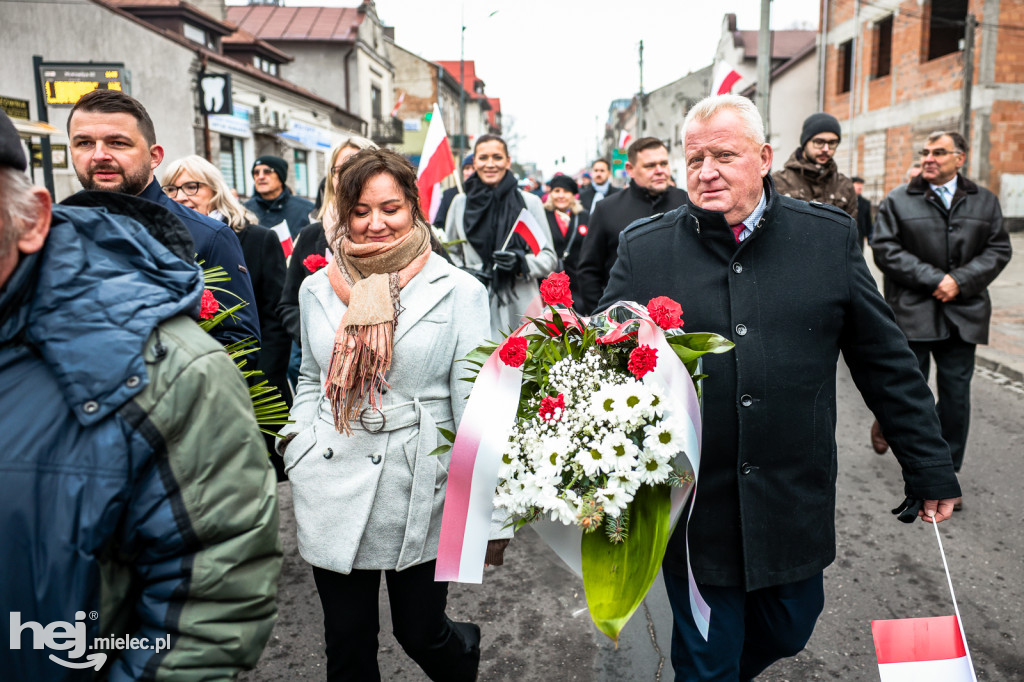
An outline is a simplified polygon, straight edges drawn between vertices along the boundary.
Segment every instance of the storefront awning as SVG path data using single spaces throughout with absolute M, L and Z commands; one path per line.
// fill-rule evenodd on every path
M 60 132 L 59 130 L 48 123 L 18 119 L 11 119 L 14 124 L 16 129 L 21 136 L 49 136 Z

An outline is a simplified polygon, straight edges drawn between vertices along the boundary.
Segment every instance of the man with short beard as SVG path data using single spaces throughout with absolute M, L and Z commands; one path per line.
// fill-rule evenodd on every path
M 228 226 L 175 202 L 154 179 L 154 169 L 163 161 L 164 149 L 157 144 L 152 120 L 141 103 L 120 91 L 96 90 L 82 96 L 72 109 L 67 122 L 72 161 L 79 180 L 85 190 L 121 193 L 140 197 L 163 206 L 184 223 L 194 242 L 195 259 L 206 269 L 221 266 L 230 279 L 217 285 L 222 291 L 213 292 L 222 311 L 244 302 L 245 306 L 226 318 L 213 330 L 212 335 L 225 345 L 249 338 L 259 342 L 260 332 L 253 290 L 238 238 Z
M 592 214 L 597 202 L 614 194 L 620 190 L 611 184 L 610 162 L 604 158 L 599 158 L 592 163 L 590 181 L 584 185 L 581 181 L 580 187 L 579 200 L 585 210 Z
M 833 157 L 841 141 L 841 126 L 835 117 L 826 113 L 814 113 L 804 121 L 800 141 L 801 147 L 794 151 L 782 169 L 772 174 L 778 192 L 796 199 L 833 205 L 841 209 L 856 220 L 858 216 L 857 196 L 850 178 L 840 173 Z

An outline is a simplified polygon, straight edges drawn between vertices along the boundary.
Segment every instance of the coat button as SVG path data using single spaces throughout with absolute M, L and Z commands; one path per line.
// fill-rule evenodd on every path
M 748 475 L 759 468 L 759 467 L 752 465 L 746 462 L 741 465 L 740 472 L 744 475 Z
M 332 458 L 334 454 L 332 448 L 328 447 L 323 453 L 323 457 L 328 460 Z
M 371 461 L 375 465 L 379 465 L 382 460 L 382 456 L 377 453 L 372 454 L 367 456 Z
M 93 400 L 89 400 L 82 405 L 82 409 L 84 413 L 89 414 L 94 414 L 99 410 L 99 406 L 98 402 Z
M 734 272 L 738 274 L 742 273 L 743 269 L 743 267 L 739 262 L 732 264 L 732 268 Z
M 139 377 L 134 375 L 127 379 L 125 383 L 126 387 L 130 388 L 134 388 L 138 386 L 141 381 Z
M 751 396 L 747 394 L 741 396 L 740 402 L 743 407 L 749 407 L 753 404 L 753 400 Z
M 747 334 L 747 327 L 743 324 L 738 324 L 735 328 L 736 333 L 740 336 L 743 336 Z

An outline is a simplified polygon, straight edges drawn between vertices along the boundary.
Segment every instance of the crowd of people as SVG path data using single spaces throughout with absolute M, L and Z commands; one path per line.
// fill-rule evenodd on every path
M 685 189 L 675 186 L 664 141 L 642 137 L 627 148 L 626 187 L 614 187 L 609 160 L 595 159 L 585 177 L 554 176 L 540 195 L 519 187 L 508 146 L 500 136 L 481 135 L 461 165 L 462 187 L 446 191 L 433 221 L 420 208 L 414 167 L 402 155 L 356 137 L 331 149 L 316 204 L 290 192 L 285 160 L 262 154 L 252 166 L 255 195 L 243 204 L 211 162 L 195 155 L 167 162 L 144 105 L 124 93 L 104 90 L 82 96 L 67 119 L 71 161 L 84 190 L 58 205 L 27 180 L 24 150 L 11 121 L 0 117 L 0 378 L 20 390 L 0 392 L 0 410 L 19 426 L 0 435 L 0 535 L 9 551 L 0 565 L 3 602 L 34 623 L 67 622 L 80 610 L 100 614 L 81 624 L 88 635 L 170 636 L 168 650 L 110 651 L 109 678 L 229 678 L 255 664 L 272 628 L 281 558 L 275 483 L 287 480 L 292 489 L 300 555 L 311 567 L 323 609 L 328 680 L 377 680 L 378 588 L 384 574 L 397 641 L 431 680 L 476 680 L 481 628 L 446 616 L 448 583 L 433 580 L 450 455 L 436 455 L 440 428 L 457 430 L 470 391 L 464 356 L 486 340 L 498 341 L 524 319 L 545 276 L 565 271 L 578 312 L 587 315 L 617 302 L 667 296 L 684 303 L 687 327 L 730 337 L 736 348 L 706 361 L 701 487 L 688 528 L 673 534 L 663 568 L 674 619 L 671 657 L 677 680 L 748 679 L 804 647 L 824 606 L 823 570 L 835 559 L 836 373 L 840 352 L 874 416 L 870 442 L 881 454 L 891 448 L 901 466 L 907 495 L 902 520 L 944 521 L 963 506 L 958 478 L 966 444 L 975 346 L 986 342 L 991 308 L 986 290 L 1012 255 L 996 197 L 962 174 L 968 143 L 956 132 L 937 131 L 924 142 L 919 172 L 873 209 L 860 194 L 864 181 L 841 174 L 833 157 L 843 138 L 840 122 L 825 112 L 806 117 L 798 147 L 777 172 L 757 109 L 742 96 L 711 96 L 690 109 L 684 124 Z M 291 405 L 291 423 L 264 441 L 241 373 L 221 348 L 242 341 L 259 345 L 251 361 Z M 69 679 L 37 648 L 25 645 L 0 654 L 0 665 L 19 679 Z M 513 533 L 507 519 L 495 509 L 485 562 L 498 567 Z M 706 638 L 690 617 L 691 577 L 715 614 Z M 211 302 L 221 311 L 244 304 L 206 334 L 196 324 Z M 531 245 L 513 227 L 524 210 L 547 234 Z M 880 293 L 863 259 L 866 242 L 886 280 Z M 216 287 L 204 285 L 203 267 L 227 274 Z M 925 381 L 935 360 L 938 400 Z M 36 631 L 26 623 L 18 632 L 27 643 Z

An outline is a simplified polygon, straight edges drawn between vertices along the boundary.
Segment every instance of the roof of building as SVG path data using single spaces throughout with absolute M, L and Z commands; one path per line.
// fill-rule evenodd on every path
M 244 29 L 238 28 L 235 32 L 230 35 L 226 36 L 222 39 L 222 48 L 226 49 L 235 48 L 237 49 L 251 47 L 257 52 L 263 53 L 277 59 L 281 62 L 291 62 L 295 58 L 277 48 L 270 43 L 260 39 Z
M 297 41 L 353 42 L 357 39 L 358 29 L 366 14 L 357 7 L 289 7 L 261 5 L 227 6 L 227 19 L 264 40 Z
M 443 67 L 455 80 L 457 84 L 460 79 L 460 64 L 464 64 L 465 80 L 465 88 L 468 95 L 473 99 L 486 99 L 486 97 L 475 92 L 476 83 L 479 82 L 483 87 L 484 81 L 477 76 L 475 70 L 475 62 L 472 60 L 465 60 L 461 62 L 459 60 L 451 61 L 439 60 L 436 63 Z
M 112 3 L 140 17 L 153 17 L 176 16 L 188 19 L 222 36 L 226 36 L 233 31 L 234 27 L 208 14 L 192 4 L 183 0 L 107 0 Z
M 211 61 L 240 71 L 254 78 L 283 89 L 328 107 L 347 118 L 365 123 L 361 118 L 347 111 L 337 104 L 291 82 L 266 73 L 248 63 L 226 56 L 187 39 L 182 35 L 173 31 L 156 26 L 136 16 L 122 7 L 122 2 L 126 7 L 132 3 L 123 0 L 89 0 L 93 3 L 160 35 L 165 38 L 199 54 L 204 56 Z M 179 4 L 177 0 L 149 0 L 149 2 L 170 3 Z M 217 21 L 189 5 L 188 7 L 213 21 Z
M 499 128 L 500 126 L 498 119 L 501 113 L 501 109 L 500 98 L 486 98 L 491 107 L 487 114 L 489 123 L 492 128 Z
M 817 32 L 808 30 L 776 30 L 771 32 L 772 38 L 772 59 L 790 59 L 807 49 L 808 45 L 816 43 Z M 759 31 L 754 30 L 735 31 L 734 42 L 737 47 L 743 46 L 744 51 L 744 59 L 757 59 Z

